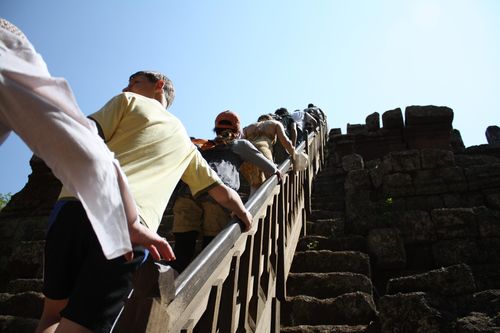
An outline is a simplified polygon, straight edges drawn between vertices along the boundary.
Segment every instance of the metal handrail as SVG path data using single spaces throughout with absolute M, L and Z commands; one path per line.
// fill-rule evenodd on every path
M 174 278 L 174 272 L 170 267 L 157 264 L 146 265 L 137 276 L 134 284 L 136 291 L 133 297 L 129 300 L 115 332 L 190 332 L 196 327 L 201 326 L 203 332 L 269 331 L 272 326 L 274 331 L 279 331 L 279 302 L 284 300 L 286 295 L 285 284 L 300 232 L 304 232 L 306 214 L 310 213 L 310 199 L 312 179 L 321 167 L 324 157 L 324 144 L 326 140 L 326 124 L 319 128 L 319 133 L 311 133 L 306 140 L 297 148 L 298 152 L 305 150 L 310 155 L 310 164 L 307 170 L 297 173 L 286 174 L 291 165 L 289 158 L 278 167 L 284 176 L 282 183 L 278 183 L 278 177 L 274 175 L 265 181 L 244 205 L 254 217 L 254 222 L 250 231 L 243 233 L 237 220 L 233 219 L 202 251 L 180 275 Z M 270 319 L 275 322 L 270 324 L 262 323 Z M 222 325 L 223 329 L 217 329 L 217 325 Z

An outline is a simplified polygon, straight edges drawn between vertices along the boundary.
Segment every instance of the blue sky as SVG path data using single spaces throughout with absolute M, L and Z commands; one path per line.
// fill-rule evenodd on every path
M 414 105 L 442 105 L 451 107 L 455 112 L 453 126 L 460 131 L 466 146 L 487 143 L 484 134 L 487 125 L 498 125 L 500 72 L 500 1 L 492 0 L 262 0 L 244 1 L 92 0 L 80 1 L 58 0 L 0 0 L 0 15 L 21 28 L 44 58 L 52 75 L 67 78 L 84 114 L 89 114 L 98 110 L 107 100 L 121 91 L 131 73 L 143 69 L 159 70 L 168 75 L 176 86 L 177 96 L 170 111 L 181 119 L 191 136 L 212 137 L 213 120 L 220 111 L 230 109 L 240 114 L 244 125 L 255 121 L 258 115 L 271 112 L 282 106 L 291 110 L 302 109 L 311 101 L 327 112 L 330 128 L 341 128 L 345 134 L 347 124 L 363 123 L 368 114 Z M 0 148 L 0 193 L 17 192 L 24 186 L 31 171 L 28 163 L 31 153 L 14 134 Z

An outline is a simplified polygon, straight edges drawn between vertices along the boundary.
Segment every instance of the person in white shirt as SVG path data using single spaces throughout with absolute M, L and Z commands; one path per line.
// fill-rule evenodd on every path
M 87 231 L 94 237 L 105 258 L 109 260 L 133 260 L 132 244 L 146 246 L 155 258 L 170 260 L 175 257 L 167 241 L 139 223 L 137 209 L 119 165 L 112 154 L 97 134 L 95 125 L 81 113 L 69 86 L 65 80 L 51 76 L 44 61 L 21 31 L 7 20 L 0 17 L 0 145 L 13 130 L 28 146 L 37 155 L 49 166 L 54 174 L 73 195 L 80 200 L 89 221 Z M 61 331 L 84 332 L 81 326 L 69 320 L 63 319 L 58 315 L 51 318 L 42 316 L 40 331 L 50 332 L 58 328 Z M 65 305 L 67 300 L 57 301 L 46 299 L 44 307 L 44 315 L 55 309 Z M 89 238 L 87 234 L 81 234 L 81 239 Z

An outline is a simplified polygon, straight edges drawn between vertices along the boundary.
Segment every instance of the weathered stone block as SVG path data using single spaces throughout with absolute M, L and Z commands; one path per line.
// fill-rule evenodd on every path
M 361 155 L 357 154 L 348 154 L 350 155 L 343 156 L 342 159 L 342 164 L 343 170 L 347 172 L 355 170 L 360 170 L 364 169 L 364 163 L 363 158 Z
M 324 299 L 319 299 L 302 295 L 288 298 L 284 306 L 285 313 L 292 314 L 289 318 L 284 318 L 284 323 L 290 326 L 303 325 L 336 324 L 367 324 L 376 318 L 376 309 L 372 296 L 359 292 L 354 293 L 348 293 L 334 298 Z
M 333 298 L 348 293 L 359 291 L 371 295 L 373 286 L 369 278 L 365 275 L 346 272 L 335 272 L 331 273 L 290 273 L 287 280 L 287 296 L 306 295 L 322 299 L 329 298 Z
M 367 237 L 367 249 L 376 266 L 382 269 L 397 269 L 404 268 L 406 264 L 406 257 L 404 245 L 398 229 L 384 228 L 386 229 L 375 229 L 370 231 Z
M 456 192 L 465 191 L 467 188 L 466 180 L 461 168 L 455 167 L 450 168 L 438 169 L 419 170 L 413 173 L 413 183 L 415 188 L 415 192 L 417 195 L 440 194 L 451 192 Z
M 500 237 L 500 211 L 496 210 L 489 209 L 485 207 L 477 207 L 473 209 L 473 211 L 476 217 L 479 230 L 479 235 L 482 237 Z
M 491 289 L 500 290 L 500 263 L 496 263 L 492 262 L 494 263 L 489 263 L 471 266 L 475 279 L 477 287 L 477 290 L 486 290 Z M 498 249 L 495 256 L 498 258 Z
M 395 108 L 397 109 L 387 111 L 382 114 L 382 118 L 383 128 L 386 129 L 400 129 L 404 127 L 404 125 L 402 111 L 400 108 Z
M 483 313 L 474 312 L 464 317 L 458 319 L 456 323 L 456 332 L 462 333 L 495 333 L 499 331 L 500 327 L 496 324 L 494 319 L 488 316 Z
M 438 310 L 439 306 L 437 301 L 425 293 L 419 292 L 414 293 L 390 295 L 383 296 L 379 301 L 378 307 L 382 333 L 405 332 L 423 332 L 436 333 L 443 332 L 442 327 L 446 320 Z
M 436 208 L 457 208 L 467 206 L 463 203 L 465 202 L 462 194 L 458 193 L 452 193 L 448 194 L 444 194 L 442 195 L 443 201 L 443 206 L 441 207 L 433 207 Z
M 463 154 L 455 155 L 455 161 L 456 165 L 465 168 L 469 168 L 473 166 L 477 166 L 481 165 L 486 166 L 500 162 L 500 159 L 496 157 L 488 155 L 483 155 Z
M 369 277 L 371 275 L 368 255 L 358 252 L 350 251 L 334 252 L 323 250 L 319 251 L 309 251 L 296 253 L 292 265 L 291 272 L 349 272 L 363 274 Z
M 355 139 L 353 134 L 343 134 L 345 135 L 334 136 L 330 138 L 332 143 L 334 147 L 335 154 L 337 155 L 337 160 L 341 160 L 343 156 L 355 153 Z
M 434 224 L 431 219 L 430 215 L 425 211 L 404 211 L 402 212 L 396 212 L 392 214 L 392 225 L 399 230 L 403 239 L 405 244 L 411 244 L 425 242 L 434 242 L 437 238 Z
M 484 191 L 485 201 L 488 207 L 495 209 L 500 210 L 500 189 L 496 189 L 494 190 Z
M 345 182 L 345 191 L 350 193 L 354 193 L 363 190 L 372 190 L 372 185 L 370 176 L 368 170 L 355 170 L 349 172 L 346 177 Z
M 428 126 L 424 127 L 408 126 L 404 128 L 403 136 L 408 148 L 411 149 L 424 149 L 429 148 L 446 149 L 451 150 L 451 143 L 450 145 L 451 137 L 451 130 L 439 128 L 438 126 L 434 127 Z
M 500 144 L 500 127 L 499 127 L 495 125 L 493 126 L 488 126 L 485 133 L 488 144 Z
M 438 149 L 421 149 L 421 160 L 423 169 L 431 169 L 440 168 L 455 167 L 455 160 L 453 152 L 448 150 Z
M 476 219 L 474 212 L 471 208 L 445 208 L 441 209 L 435 209 L 431 211 L 431 216 L 436 228 L 436 233 L 439 239 L 451 239 L 472 237 L 476 237 L 478 234 Z
M 319 219 L 314 222 L 307 223 L 307 234 L 312 234 L 331 237 L 345 234 L 344 233 L 344 228 L 345 222 L 343 218 L 332 218 L 328 219 Z
M 396 151 L 402 151 L 407 149 L 406 145 L 403 139 L 401 130 L 391 130 L 381 129 L 375 132 L 368 132 L 356 135 L 355 152 L 363 156 L 365 161 L 375 159 L 381 158 L 391 152 Z
M 421 169 L 420 151 L 416 150 L 407 150 L 405 151 L 392 152 L 385 156 L 384 157 L 384 164 L 390 164 L 390 170 L 393 172 L 405 172 L 417 170 Z
M 11 280 L 7 286 L 6 291 L 10 293 L 16 293 L 25 292 L 29 291 L 42 292 L 43 286 L 43 279 L 17 279 L 15 280 Z
M 385 195 L 391 197 L 406 196 L 415 195 L 415 189 L 413 185 L 412 179 L 410 175 L 405 173 L 395 173 L 393 174 L 389 174 L 384 176 L 383 185 L 382 184 L 383 191 Z
M 34 332 L 38 325 L 38 319 L 28 318 L 23 318 L 14 316 L 4 315 L 0 315 L 0 331 L 3 333 L 13 333 Z
M 385 173 L 382 164 L 379 163 L 373 167 L 368 169 L 369 174 L 371 182 L 374 188 L 378 189 L 378 188 L 382 186 L 383 182 L 383 177 Z
M 61 184 L 59 180 L 55 178 L 51 171 L 39 157 L 33 155 L 30 161 L 30 165 L 33 171 L 28 178 L 28 182 L 21 191 L 13 195 L 6 207 L 2 211 L 2 216 L 13 216 L 17 217 L 34 216 L 48 216 L 61 190 Z
M 494 163 L 496 164 L 484 165 L 472 166 L 464 170 L 468 185 L 469 190 L 473 191 L 476 190 L 487 189 L 500 188 L 500 163 Z
M 329 137 L 333 136 L 337 136 L 342 134 L 342 132 L 340 128 L 333 128 L 331 129 L 330 129 L 329 133 Z
M 366 216 L 368 212 L 368 214 L 372 214 L 375 210 L 376 206 L 371 200 L 371 191 L 363 190 L 364 191 L 351 192 L 347 193 L 345 199 L 346 207 L 346 217 L 350 220 L 362 216 Z
M 474 207 L 485 206 L 486 202 L 482 192 L 466 192 L 465 195 L 465 201 L 464 206 L 467 207 Z
M 28 242 L 21 242 L 14 250 L 9 260 L 8 266 L 11 278 L 42 278 L 43 267 L 44 241 L 30 241 Z
M 348 123 L 347 126 L 347 134 L 356 134 L 363 133 L 366 129 L 366 125 L 362 124 L 352 124 Z
M 462 153 L 465 151 L 465 147 L 460 131 L 456 129 L 451 130 L 450 144 L 454 153 Z
M 500 237 L 494 238 L 482 238 L 478 240 L 478 245 L 480 250 L 480 254 L 481 262 L 490 263 L 500 263 Z
M 374 112 L 366 117 L 365 121 L 366 125 L 366 130 L 371 132 L 376 131 L 380 129 L 380 116 L 378 112 Z
M 444 200 L 443 200 L 442 196 L 438 195 L 421 195 L 415 196 L 405 198 L 405 206 L 407 210 L 424 210 L 429 211 L 436 208 L 441 208 L 445 206 Z
M 40 318 L 42 312 L 43 306 L 43 302 L 44 298 L 42 293 L 34 292 L 30 291 L 16 294 L 0 294 L 0 311 L 2 314 L 13 315 L 30 318 Z
M 430 292 L 447 296 L 454 296 L 470 294 L 476 291 L 476 286 L 472 272 L 468 266 L 464 264 L 460 264 L 430 271 L 426 273 L 408 276 L 392 279 L 387 283 L 387 293 L 390 294 L 416 292 Z
M 487 290 L 475 293 L 473 296 L 473 303 L 471 306 L 471 310 L 477 312 L 483 312 L 490 315 L 496 315 L 500 313 L 500 290 L 496 289 L 497 290 Z
M 436 242 L 433 246 L 433 253 L 435 262 L 439 266 L 449 266 L 462 263 L 472 264 L 480 262 L 480 253 L 477 242 L 472 239 L 456 239 L 452 240 L 444 240 Z
M 451 130 L 452 128 L 453 114 L 453 109 L 443 106 L 434 106 L 430 105 L 428 106 L 409 106 L 405 108 L 405 126 L 413 126 L 428 127 L 448 129 Z
M 407 260 L 407 270 L 421 271 L 435 269 L 436 267 L 434 260 L 432 248 L 432 243 L 415 243 L 411 244 L 405 244 L 405 248 Z

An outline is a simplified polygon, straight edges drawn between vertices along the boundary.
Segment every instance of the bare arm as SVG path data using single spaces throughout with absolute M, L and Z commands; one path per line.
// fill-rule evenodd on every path
M 296 155 L 295 154 L 295 149 L 290 140 L 287 136 L 285 132 L 282 124 L 277 122 L 276 125 L 276 134 L 278 138 L 278 139 L 287 152 L 292 156 Z
M 291 137 L 290 139 L 294 148 L 296 146 L 297 138 L 297 125 L 294 121 L 291 126 L 291 131 L 290 135 Z M 290 154 L 292 155 L 291 152 Z
M 242 139 L 234 142 L 232 147 L 233 151 L 240 156 L 242 160 L 249 162 L 253 164 L 263 171 L 267 175 L 271 175 L 277 172 L 278 170 L 276 166 L 272 161 L 268 159 L 248 140 Z
M 214 187 L 208 190 L 209 195 L 218 203 L 224 207 L 228 209 L 241 220 L 245 227 L 244 231 L 248 231 L 251 227 L 253 218 L 251 214 L 246 209 L 240 197 L 237 192 L 226 186 L 222 184 Z

